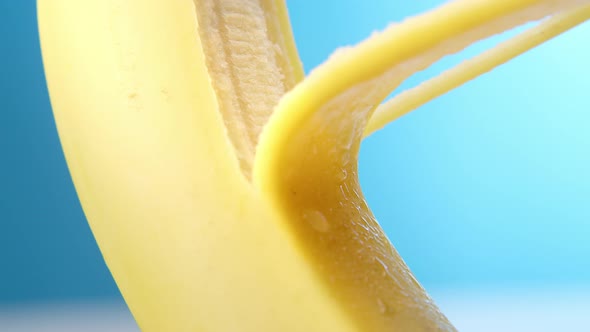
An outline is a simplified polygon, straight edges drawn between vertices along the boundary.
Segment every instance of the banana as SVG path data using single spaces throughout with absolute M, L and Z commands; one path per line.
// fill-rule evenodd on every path
M 67 163 L 85 214 L 108 267 L 141 329 L 148 331 L 451 331 L 455 330 L 418 283 L 379 226 L 363 198 L 357 175 L 357 156 L 362 137 L 429 100 L 590 18 L 590 0 L 458 0 L 396 25 L 354 47 L 336 53 L 305 79 L 291 32 L 286 6 L 282 0 L 38 0 L 38 20 L 45 71 L 54 115 Z M 502 45 L 428 84 L 379 107 L 380 102 L 408 76 L 478 40 L 522 24 L 549 17 L 550 22 L 541 24 L 544 34 L 524 34 L 507 47 Z

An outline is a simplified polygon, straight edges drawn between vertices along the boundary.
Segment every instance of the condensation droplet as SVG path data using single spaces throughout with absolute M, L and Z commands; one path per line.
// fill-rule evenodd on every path
M 337 173 L 337 180 L 341 182 L 345 181 L 347 179 L 348 175 L 347 169 L 343 168 Z
M 338 162 L 341 167 L 346 167 L 350 164 L 351 160 L 350 151 L 348 148 L 340 151 L 340 155 L 338 159 Z
M 374 257 L 374 258 L 381 266 L 383 270 L 382 271 L 382 276 L 384 277 L 388 277 L 395 280 L 395 279 L 389 270 L 388 266 L 378 257 Z
M 311 153 L 314 157 L 315 156 L 318 154 L 318 149 L 317 145 L 313 144 L 311 147 Z
M 322 212 L 315 210 L 306 210 L 303 214 L 303 218 L 317 231 L 322 232 L 326 232 L 330 229 L 330 224 L 325 216 Z
M 369 275 L 365 273 L 363 276 L 363 278 L 362 278 L 364 283 L 367 284 L 369 283 L 370 279 Z
M 377 302 L 378 308 L 380 313 L 383 314 L 387 313 L 388 309 L 386 304 L 381 298 L 377 298 Z

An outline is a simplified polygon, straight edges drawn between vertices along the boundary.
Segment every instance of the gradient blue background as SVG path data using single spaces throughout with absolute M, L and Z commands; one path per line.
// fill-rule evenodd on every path
M 408 115 L 366 140 L 362 150 L 360 163 L 362 187 L 372 208 L 399 251 L 427 289 L 439 289 L 511 287 L 571 288 L 590 286 L 590 203 L 590 177 L 587 171 L 590 167 L 590 85 L 587 78 L 590 74 L 590 24 L 586 24 Z M 120 296 L 102 260 L 77 200 L 60 147 L 45 86 L 37 34 L 34 1 L 0 1 L 0 304 L 116 298 Z M 321 63 L 337 47 L 357 43 L 375 30 L 384 28 L 388 23 L 433 7 L 443 1 L 367 1 L 362 5 L 357 1 L 292 1 L 289 6 L 300 53 L 307 71 Z M 447 59 L 413 78 L 404 86 L 409 87 L 499 40 L 495 38 L 470 48 L 459 56 Z

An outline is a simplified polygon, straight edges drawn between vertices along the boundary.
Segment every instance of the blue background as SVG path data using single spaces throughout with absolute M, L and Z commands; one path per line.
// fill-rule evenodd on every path
M 369 203 L 399 251 L 427 289 L 510 287 L 584 287 L 590 285 L 590 203 L 590 177 L 587 171 L 590 167 L 590 99 L 588 77 L 590 73 L 590 24 L 585 24 L 502 67 L 442 97 L 394 123 L 364 142 L 360 162 L 362 184 Z M 45 86 L 37 34 L 34 1 L 0 1 L 0 285 L 0 304 L 64 300 L 118 298 L 119 294 L 102 260 L 77 200 L 60 147 Z M 443 1 L 367 1 L 363 6 L 357 1 L 293 2 L 289 2 L 292 22 L 300 53 L 307 71 L 321 63 L 337 47 L 357 43 L 374 31 L 402 18 L 431 8 Z M 443 61 L 404 84 L 406 88 L 493 44 L 503 36 L 476 45 L 460 55 Z

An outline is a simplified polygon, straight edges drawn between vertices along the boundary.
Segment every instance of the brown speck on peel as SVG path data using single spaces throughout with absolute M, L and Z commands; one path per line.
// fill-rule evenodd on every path
M 166 88 L 162 88 L 161 90 L 160 88 L 160 92 L 164 98 L 164 100 L 168 101 L 170 98 L 169 92 Z

